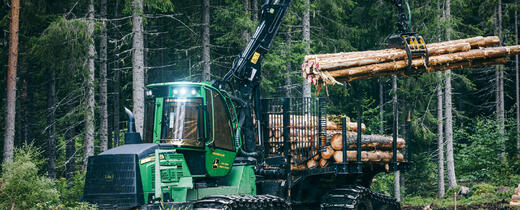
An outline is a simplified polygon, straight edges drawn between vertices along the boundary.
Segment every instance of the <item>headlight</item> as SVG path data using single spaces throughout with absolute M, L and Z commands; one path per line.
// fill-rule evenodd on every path
M 145 93 L 146 96 L 148 97 L 152 96 L 152 91 L 150 90 L 146 90 Z

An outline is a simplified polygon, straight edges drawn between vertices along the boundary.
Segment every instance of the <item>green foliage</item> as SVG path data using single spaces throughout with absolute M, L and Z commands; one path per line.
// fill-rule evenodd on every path
M 501 160 L 500 156 L 501 150 L 501 142 L 498 130 L 493 120 L 479 117 L 473 121 L 469 121 L 467 124 L 459 125 L 464 129 L 457 129 L 454 133 L 454 138 L 460 140 L 455 143 L 457 153 L 455 153 L 456 165 L 456 170 L 459 175 L 459 179 L 474 182 L 492 181 L 500 185 L 512 185 L 511 178 L 515 178 L 514 168 L 506 161 Z
M 377 181 L 375 182 L 373 182 L 371 186 L 373 191 L 391 195 L 393 194 L 393 182 L 394 178 L 393 174 L 381 173 L 379 174 L 378 174 L 373 178 Z
M 509 201 L 513 192 L 512 187 L 509 191 L 503 192 L 497 192 L 497 186 L 492 185 L 488 183 L 481 183 L 469 186 L 470 190 L 468 197 L 457 198 L 457 206 L 468 206 L 482 204 L 494 204 L 498 202 Z M 449 189 L 446 193 L 446 197 L 442 199 L 438 199 L 430 197 L 419 197 L 421 196 L 406 197 L 403 202 L 403 205 L 408 206 L 424 206 L 428 205 L 433 204 L 433 208 L 446 207 L 451 207 L 454 205 L 455 193 L 459 192 L 461 187 L 457 186 Z
M 474 196 L 478 196 L 483 195 L 496 193 L 495 192 L 496 187 L 490 184 L 485 183 L 481 183 L 479 184 L 473 185 L 471 190 L 472 190 L 473 193 L 471 194 Z
M 0 207 L 3 209 L 8 209 L 12 207 L 16 209 L 45 208 L 51 208 L 59 205 L 59 194 L 54 186 L 54 181 L 44 176 L 39 175 L 37 165 L 42 163 L 43 158 L 40 150 L 31 145 L 27 145 L 22 148 L 16 148 L 13 162 L 7 162 L 2 164 L 2 184 L 0 187 Z
M 56 182 L 56 187 L 60 194 L 60 198 L 63 206 L 68 208 L 75 207 L 82 209 L 83 207 L 88 205 L 79 201 L 83 193 L 84 184 L 85 180 L 85 173 L 77 173 L 68 181 L 64 178 L 59 178 Z

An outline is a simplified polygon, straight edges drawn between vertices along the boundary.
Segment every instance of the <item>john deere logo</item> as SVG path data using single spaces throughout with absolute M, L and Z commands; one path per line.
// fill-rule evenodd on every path
M 112 173 L 106 173 L 104 176 L 106 182 L 112 182 L 114 178 L 114 174 Z
M 212 167 L 213 169 L 217 169 L 219 165 L 220 161 L 218 158 L 216 159 L 214 159 L 213 162 Z

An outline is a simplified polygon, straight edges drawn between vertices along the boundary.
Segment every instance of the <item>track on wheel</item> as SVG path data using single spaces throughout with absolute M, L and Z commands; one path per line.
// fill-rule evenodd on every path
M 265 210 L 289 210 L 291 209 L 288 203 L 283 199 L 279 197 L 270 195 L 239 196 L 229 195 L 222 195 L 218 196 L 212 196 L 201 199 L 194 202 L 191 209 L 198 210 Z
M 355 185 L 349 185 L 343 187 L 334 189 L 330 191 L 322 197 L 321 205 L 320 206 L 322 210 L 340 210 L 349 209 L 370 210 L 374 209 L 381 210 L 400 210 L 401 208 L 399 202 L 394 198 L 384 194 L 374 192 L 367 188 L 361 186 Z

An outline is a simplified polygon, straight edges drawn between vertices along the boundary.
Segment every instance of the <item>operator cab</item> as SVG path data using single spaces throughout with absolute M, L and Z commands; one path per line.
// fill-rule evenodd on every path
M 191 157 L 187 161 L 192 174 L 197 175 L 222 176 L 227 174 L 231 168 L 240 142 L 236 115 L 233 105 L 226 92 L 220 91 L 209 84 L 205 83 L 175 82 L 147 85 L 146 96 L 144 131 L 144 143 L 157 143 L 165 147 L 177 148 L 177 152 L 182 153 L 187 157 Z

